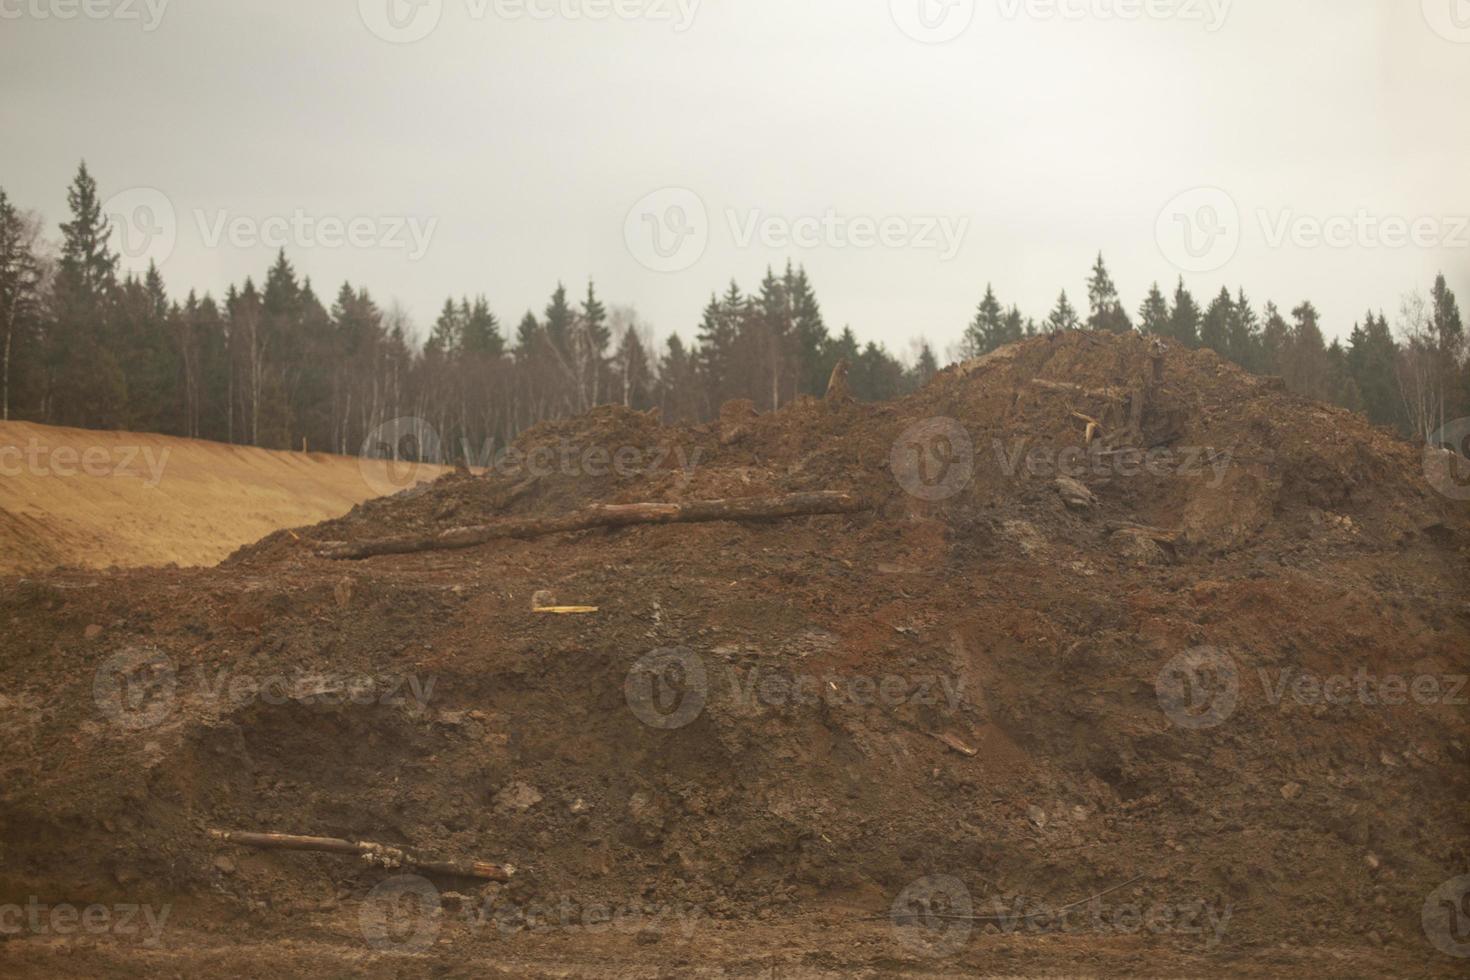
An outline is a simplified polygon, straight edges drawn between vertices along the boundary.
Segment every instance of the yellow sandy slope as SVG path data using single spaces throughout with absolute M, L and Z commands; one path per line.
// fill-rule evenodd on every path
M 15 422 L 0 422 L 0 574 L 31 571 L 64 564 L 94 567 L 216 563 L 241 546 L 280 529 L 311 524 L 346 513 L 355 503 L 442 475 L 442 467 L 387 468 L 387 464 L 325 454 L 280 452 L 147 434 L 70 429 Z

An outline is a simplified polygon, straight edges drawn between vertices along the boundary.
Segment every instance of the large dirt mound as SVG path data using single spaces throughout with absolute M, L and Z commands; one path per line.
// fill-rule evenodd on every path
M 307 973 L 298 943 L 358 947 L 357 912 L 390 872 L 324 856 L 243 851 L 208 840 L 209 827 L 331 835 L 513 863 L 521 870 L 508 886 L 434 880 L 476 908 L 517 916 L 539 904 L 697 911 L 704 931 L 654 947 L 578 931 L 581 957 L 545 969 L 596 972 L 597 950 L 659 968 L 720 963 L 894 972 L 975 971 L 1005 955 L 1014 967 L 1152 973 L 1455 972 L 1425 911 L 1429 896 L 1470 864 L 1464 674 L 1470 673 L 1469 513 L 1426 480 L 1419 450 L 1353 415 L 1296 398 L 1213 357 L 1131 336 L 1069 334 L 1027 341 L 943 374 L 917 395 L 883 406 L 807 401 L 761 417 L 729 405 L 718 425 L 668 429 L 651 416 L 612 408 L 534 430 L 486 477 L 452 476 L 298 533 L 273 535 L 213 570 L 57 574 L 5 584 L 0 614 L 8 629 L 0 680 L 13 736 L 2 773 L 0 900 L 174 901 L 182 937 L 217 944 L 227 922 Z M 591 503 L 694 500 L 814 490 L 857 491 L 872 500 L 871 513 L 780 522 L 636 527 L 342 563 L 316 556 L 319 545 L 565 512 Z M 942 900 L 995 920 L 912 933 L 861 923 L 897 901 L 932 913 Z M 411 962 L 428 972 L 491 939 L 448 913 L 438 943 Z M 1064 925 L 1039 913 L 1091 898 L 1087 920 Z M 1168 915 L 1162 928 L 1120 925 L 1128 909 Z M 728 922 L 773 945 L 764 954 L 725 936 Z M 505 954 L 543 968 L 546 947 L 512 946 Z M 549 596 L 595 615 L 538 614 Z M 404 962 L 368 959 L 353 967 L 393 974 Z

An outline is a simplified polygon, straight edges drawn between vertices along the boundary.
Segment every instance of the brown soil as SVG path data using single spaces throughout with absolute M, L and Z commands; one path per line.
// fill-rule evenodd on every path
M 1152 347 L 1145 338 L 1071 334 L 1029 341 L 943 375 L 916 396 L 880 406 L 804 402 L 739 425 L 666 429 L 650 416 L 610 408 L 531 431 L 519 447 L 669 450 L 652 472 L 454 475 L 295 534 L 276 533 L 212 569 L 49 573 L 0 585 L 0 688 L 11 742 L 0 766 L 0 930 L 5 903 L 144 904 L 170 912 L 161 933 L 65 935 L 40 927 L 0 936 L 8 975 L 727 976 L 1039 974 L 1462 976 L 1465 962 L 1437 949 L 1422 914 L 1434 890 L 1470 869 L 1466 693 L 1453 679 L 1470 673 L 1470 509 L 1431 488 L 1418 449 L 1348 413 L 1301 400 L 1206 353 Z M 872 496 L 873 513 L 772 523 L 636 527 L 344 563 L 315 556 L 321 544 L 567 511 L 588 503 L 700 499 L 842 489 Z M 386 887 L 406 873 L 327 855 L 246 851 L 208 839 L 210 827 L 339 836 L 517 865 L 510 885 L 431 877 L 440 917 L 395 916 L 392 942 L 372 943 Z M 1052 475 L 1006 474 L 994 447 L 1082 448 L 1087 426 L 1073 412 L 1101 421 L 1103 445 L 1174 446 L 1180 458 L 1149 473 L 1090 468 L 1078 478 L 1096 501 L 1069 506 Z M 961 422 L 976 450 L 968 482 L 928 458 L 917 495 L 904 491 L 916 424 L 941 417 Z M 1199 704 L 1162 696 L 1182 654 L 1215 650 Z M 1434 678 L 1434 698 L 1362 698 L 1358 679 Z M 228 678 L 286 679 L 264 697 L 211 695 Z M 1328 703 L 1295 681 L 1353 677 L 1352 696 Z M 564 616 L 532 612 L 535 593 L 599 612 Z M 673 649 L 684 674 L 648 675 L 650 652 Z M 1234 710 L 1221 697 L 1221 663 L 1237 667 Z M 357 678 L 374 684 L 368 697 L 322 697 Z M 967 898 L 980 923 L 935 919 Z M 154 658 L 152 700 L 136 700 L 147 658 Z M 1040 913 L 1080 902 L 1066 924 Z M 127 702 L 108 684 L 128 673 Z M 1127 917 L 1164 910 L 1149 928 Z

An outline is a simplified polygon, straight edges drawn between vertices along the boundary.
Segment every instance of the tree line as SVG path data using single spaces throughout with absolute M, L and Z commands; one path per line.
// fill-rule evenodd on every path
M 830 331 L 804 268 L 772 270 L 748 293 L 735 281 L 711 297 L 689 345 L 675 332 L 660 346 L 634 308 L 605 305 L 590 281 L 579 299 L 558 283 L 540 316 L 529 310 L 510 331 L 482 295 L 447 299 L 422 344 L 402 309 L 381 307 L 365 286 L 343 283 L 328 303 L 280 252 L 258 285 L 252 276 L 219 297 L 171 294 L 154 265 L 143 275 L 121 274 L 96 182 L 83 163 L 68 189 L 68 217 L 53 244 L 35 214 L 21 209 L 0 191 L 0 415 L 69 426 L 147 431 L 270 448 L 359 453 L 386 422 L 406 416 L 426 420 L 447 447 L 476 461 L 538 422 L 609 404 L 660 411 L 670 421 L 707 421 L 731 398 L 747 398 L 769 411 L 805 395 L 821 395 L 836 363 L 847 361 L 849 387 L 860 400 L 886 400 L 918 388 L 939 370 L 939 359 L 924 341 L 907 364 L 874 342 L 860 343 L 850 328 Z M 1364 412 L 1376 422 L 1421 436 L 1470 411 L 1470 372 L 1459 308 L 1441 275 L 1429 298 L 1406 299 L 1394 330 L 1380 311 L 1355 326 L 1347 344 L 1325 344 L 1316 309 L 1304 301 L 1286 317 L 1270 302 L 1257 312 L 1243 291 L 1222 292 L 1202 308 L 1180 281 L 1170 299 L 1154 284 L 1133 323 L 1100 255 L 1089 276 L 1086 316 L 1063 294 L 1040 324 L 987 289 L 953 357 L 973 357 L 1039 332 L 1078 329 L 1145 332 L 1212 349 L 1252 371 L 1282 375 L 1293 390 Z
M 1082 329 L 1118 332 L 1133 331 L 1169 338 L 1191 348 L 1207 348 L 1254 373 L 1280 376 L 1291 391 L 1365 414 L 1372 421 L 1416 438 L 1429 438 L 1450 421 L 1470 415 L 1470 352 L 1458 303 L 1443 274 L 1437 276 L 1427 299 L 1417 292 L 1404 297 L 1392 328 L 1383 311 L 1369 311 L 1353 327 L 1345 345 L 1339 340 L 1326 344 L 1317 308 L 1306 299 L 1285 314 L 1270 300 L 1258 312 L 1242 287 L 1233 294 L 1226 286 L 1205 306 L 1195 299 L 1180 277 L 1170 298 L 1153 282 L 1138 312 L 1136 328 L 1122 302 L 1101 254 L 1089 274 L 1086 318 L 1074 307 L 1064 290 L 1040 327 L 1014 307 L 1004 308 L 989 285 L 962 339 L 960 356 L 973 357 L 1037 332 Z

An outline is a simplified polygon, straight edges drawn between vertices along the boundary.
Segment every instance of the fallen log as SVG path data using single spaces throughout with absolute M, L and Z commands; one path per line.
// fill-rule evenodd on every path
M 431 536 L 403 536 L 327 545 L 317 552 L 322 557 L 338 560 L 360 560 L 373 556 L 471 548 L 498 539 L 525 539 L 597 528 L 611 528 L 647 524 L 695 523 L 722 521 L 764 521 L 814 515 L 856 513 L 872 509 L 871 502 L 845 492 L 825 491 L 774 496 L 667 503 L 598 504 L 558 517 L 505 520 L 490 524 L 452 529 Z
M 395 847 L 369 842 L 355 842 L 343 839 L 271 833 L 254 833 L 210 829 L 209 834 L 214 839 L 258 849 L 294 850 L 359 856 L 370 864 L 387 868 L 409 867 L 432 873 L 469 877 L 502 882 L 508 881 L 516 870 L 512 865 L 497 865 L 480 861 L 432 861 Z

